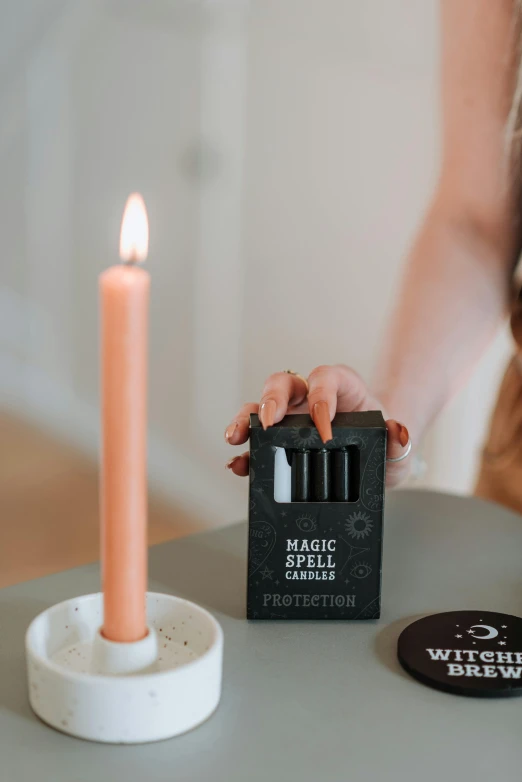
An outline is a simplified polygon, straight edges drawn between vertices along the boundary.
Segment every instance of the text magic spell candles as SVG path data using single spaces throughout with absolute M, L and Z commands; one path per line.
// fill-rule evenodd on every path
M 138 264 L 146 259 L 148 248 L 148 225 L 146 209 L 141 194 L 132 194 L 128 199 L 123 216 L 120 243 L 121 264 L 108 269 L 99 276 L 99 287 L 101 318 L 101 384 L 102 408 L 101 485 L 101 550 L 104 609 L 103 635 L 115 642 L 134 642 L 147 635 L 145 600 L 147 585 L 147 489 L 146 466 L 148 309 L 150 277 Z

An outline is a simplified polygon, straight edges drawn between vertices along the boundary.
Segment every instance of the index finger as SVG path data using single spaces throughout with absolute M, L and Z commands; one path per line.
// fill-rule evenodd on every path
M 260 402 L 259 414 L 260 422 L 265 430 L 277 422 L 281 421 L 287 412 L 289 405 L 296 406 L 306 399 L 308 388 L 306 381 L 301 377 L 288 372 L 279 372 L 270 376 L 265 384 Z

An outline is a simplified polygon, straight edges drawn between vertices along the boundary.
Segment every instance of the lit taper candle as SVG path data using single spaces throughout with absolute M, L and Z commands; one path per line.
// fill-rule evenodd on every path
M 150 282 L 149 274 L 138 265 L 146 259 L 148 248 L 148 223 L 145 205 L 142 196 L 135 193 L 128 197 L 122 221 L 120 244 L 121 264 L 109 268 L 100 275 L 99 284 L 101 315 L 101 385 L 102 409 L 101 486 L 101 550 L 104 603 L 103 635 L 112 641 L 123 642 L 137 641 L 146 635 L 145 595 L 147 587 L 147 488 L 146 465 L 148 306 Z

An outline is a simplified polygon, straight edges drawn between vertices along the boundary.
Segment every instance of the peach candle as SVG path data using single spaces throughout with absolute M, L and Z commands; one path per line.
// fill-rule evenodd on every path
M 108 269 L 99 276 L 99 288 L 101 311 L 101 380 L 102 414 L 101 481 L 101 549 L 104 614 L 103 635 L 114 642 L 135 642 L 147 634 L 145 603 L 147 584 L 147 488 L 146 467 L 148 306 L 150 275 L 136 264 L 146 259 L 148 248 L 148 226 L 146 210 L 141 194 L 131 194 L 126 205 L 121 228 L 120 253 L 122 264 Z

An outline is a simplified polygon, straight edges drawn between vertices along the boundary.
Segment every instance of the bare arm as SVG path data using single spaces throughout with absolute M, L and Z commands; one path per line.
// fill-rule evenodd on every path
M 441 0 L 443 43 L 443 157 L 440 181 L 408 261 L 403 283 L 373 389 L 391 415 L 407 423 L 413 440 L 417 442 L 430 422 L 469 375 L 495 333 L 507 309 L 512 271 L 520 248 L 518 179 L 510 173 L 505 147 L 505 128 L 514 89 L 516 38 L 514 0 Z
M 371 389 L 352 368 L 342 365 L 316 367 L 306 381 L 280 372 L 266 380 L 259 403 L 244 404 L 225 432 L 230 445 L 242 445 L 249 437 L 249 413 L 258 411 L 265 429 L 281 419 L 288 412 L 309 411 L 324 442 L 331 437 L 330 422 L 336 411 L 383 409 L 388 419 L 388 462 L 386 473 L 388 486 L 398 485 L 409 472 L 408 435 L 417 444 L 428 424 L 468 376 L 494 334 L 507 309 L 512 271 L 520 249 L 519 210 L 519 177 L 510 174 L 505 147 L 505 130 L 515 84 L 516 25 L 514 0 L 441 0 L 443 37 L 443 157 L 440 179 L 425 219 L 409 257 L 399 299 L 379 366 L 379 376 Z M 236 475 L 248 475 L 248 452 L 232 458 L 228 465 Z

